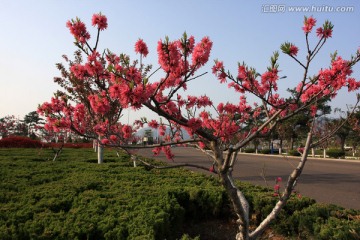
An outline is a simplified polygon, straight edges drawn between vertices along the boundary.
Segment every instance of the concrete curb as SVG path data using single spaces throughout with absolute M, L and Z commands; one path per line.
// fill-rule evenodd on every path
M 340 159 L 328 158 L 324 158 L 312 157 L 308 156 L 308 160 L 312 160 L 327 161 L 345 162 L 360 163 L 360 160 L 358 159 Z M 282 157 L 287 158 L 298 159 L 301 157 L 297 156 L 279 155 L 267 154 L 263 154 L 257 153 L 259 154 L 251 153 L 240 153 L 240 152 L 237 154 L 246 155 L 262 156 L 273 157 Z

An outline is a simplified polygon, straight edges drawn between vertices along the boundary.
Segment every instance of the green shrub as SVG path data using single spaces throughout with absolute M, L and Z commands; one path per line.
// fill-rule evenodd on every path
M 256 153 L 255 148 L 248 148 L 244 149 L 244 152 L 247 153 L 255 153 L 255 151 Z
M 260 153 L 263 154 L 270 154 L 271 152 L 271 150 L 269 149 L 264 149 L 260 150 Z
M 0 239 L 174 239 L 174 234 L 179 232 L 185 221 L 191 221 L 220 216 L 229 206 L 223 190 L 216 179 L 182 169 L 171 169 L 163 171 L 153 170 L 149 171 L 142 167 L 134 168 L 126 155 L 117 158 L 115 151 L 105 150 L 105 163 L 100 165 L 91 163 L 97 157 L 92 149 L 64 149 L 59 162 L 46 161 L 52 154 L 51 149 L 0 149 Z
M 0 149 L 0 239 L 171 239 L 180 238 L 184 222 L 195 221 L 217 217 L 232 217 L 228 197 L 216 178 L 209 177 L 182 169 L 154 170 L 149 171 L 142 167 L 133 168 L 127 155 L 117 157 L 115 152 L 105 149 L 105 163 L 100 165 L 91 162 L 95 157 L 92 149 L 64 149 L 60 161 L 55 162 L 43 160 L 51 157 L 52 151 L 48 149 L 39 150 L 35 149 Z M 357 239 L 360 234 L 360 211 L 348 210 L 332 205 L 315 204 L 315 200 L 304 197 L 300 198 L 293 194 L 276 220 L 271 226 L 273 230 L 290 238 L 307 239 Z M 252 225 L 260 223 L 272 209 L 278 198 L 273 196 L 273 189 L 256 186 L 248 183 L 236 182 L 249 201 Z M 188 235 L 183 235 L 183 239 L 189 239 Z
M 327 155 L 331 158 L 340 158 L 345 157 L 345 151 L 344 151 L 340 149 L 328 149 L 326 152 Z
M 289 149 L 291 150 L 288 150 L 287 154 L 288 152 L 288 155 L 293 156 L 301 156 L 301 153 L 300 155 L 299 151 L 293 149 Z
M 340 207 L 333 205 L 317 204 L 313 204 L 308 207 L 296 210 L 284 220 L 279 223 L 274 225 L 274 228 L 278 233 L 289 236 L 297 236 L 301 239 L 319 239 L 323 240 L 332 239 L 357 239 L 360 234 L 360 219 L 358 219 L 360 212 L 353 210 L 346 210 Z

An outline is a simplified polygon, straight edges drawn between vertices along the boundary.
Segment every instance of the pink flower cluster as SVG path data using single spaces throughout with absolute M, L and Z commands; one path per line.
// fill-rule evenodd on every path
M 76 20 L 68 21 L 66 25 L 69 29 L 71 33 L 75 38 L 77 41 L 83 44 L 90 39 L 90 35 L 86 28 L 85 24 L 77 18 Z
M 309 83 L 304 86 L 301 82 L 296 89 L 299 93 L 303 89 L 301 96 L 301 101 L 305 103 L 314 97 L 318 98 L 326 96 L 335 97 L 340 89 L 347 86 L 349 91 L 353 91 L 360 88 L 360 81 L 356 81 L 355 79 L 350 77 L 352 71 L 348 61 L 345 60 L 338 56 L 331 64 L 331 68 L 320 70 L 317 77 L 318 81 L 315 83 Z
M 333 26 L 331 22 L 327 21 L 326 20 L 322 27 L 319 27 L 316 32 L 318 37 L 326 39 L 330 37 L 332 37 Z
M 258 75 L 253 69 L 247 67 L 247 66 L 243 64 L 238 66 L 238 75 L 236 81 L 233 81 L 228 84 L 229 88 L 234 88 L 236 91 L 241 93 L 250 92 L 261 98 L 265 98 L 266 94 L 275 92 L 278 90 L 277 83 L 279 79 L 278 72 L 278 68 L 269 69 L 261 75 L 261 82 L 256 79 Z M 224 73 L 222 69 L 223 67 L 222 63 L 217 62 L 213 69 L 214 74 L 216 75 L 221 82 L 225 82 L 225 77 Z M 277 94 L 268 94 L 268 101 L 273 103 L 273 105 L 278 106 L 283 103 L 284 100 L 279 98 Z
M 311 32 L 313 28 L 316 24 L 316 19 L 312 17 L 305 17 L 304 20 L 304 26 L 302 28 L 303 30 L 306 34 Z
M 297 46 L 293 45 L 291 45 L 289 49 L 289 54 L 292 56 L 297 56 L 297 54 L 299 50 Z
M 213 42 L 207 37 L 204 37 L 201 41 L 200 43 L 196 44 L 192 53 L 192 66 L 193 66 L 197 68 L 206 64 L 209 58 Z
M 108 24 L 107 21 L 107 17 L 103 15 L 100 13 L 98 14 L 94 14 L 92 17 L 92 26 L 97 26 L 99 30 L 103 30 L 107 28 Z
M 171 87 L 182 82 L 177 79 L 188 72 L 193 72 L 203 65 L 208 61 L 212 47 L 212 43 L 208 37 L 204 37 L 200 42 L 195 45 L 195 41 L 193 35 L 188 39 L 184 39 L 171 42 L 167 40 L 164 42 L 160 40 L 157 47 L 158 61 L 162 69 L 170 75 L 167 79 L 167 87 Z M 187 59 L 191 52 L 192 56 L 192 64 L 190 65 Z
M 275 180 L 274 191 L 274 196 L 280 196 L 280 187 L 281 189 L 280 185 L 281 181 L 282 183 L 282 179 L 281 177 L 277 177 Z
M 135 52 L 140 54 L 144 56 L 145 57 L 147 56 L 149 52 L 148 53 L 148 48 L 145 42 L 141 39 L 140 39 L 136 42 L 135 47 Z
M 174 158 L 174 154 L 171 151 L 171 150 L 170 146 L 165 146 L 161 147 L 155 147 L 152 151 L 155 156 L 159 155 L 162 152 L 160 151 L 164 152 L 165 155 L 167 159 L 172 160 Z
M 226 78 L 227 76 L 225 72 L 223 62 L 219 61 L 215 61 L 215 64 L 212 68 L 212 72 L 220 81 L 220 83 L 224 83 L 226 82 Z
M 105 115 L 110 109 L 110 102 L 107 98 L 106 93 L 107 92 L 103 91 L 99 94 L 89 95 L 88 97 L 91 107 L 96 114 L 98 114 Z

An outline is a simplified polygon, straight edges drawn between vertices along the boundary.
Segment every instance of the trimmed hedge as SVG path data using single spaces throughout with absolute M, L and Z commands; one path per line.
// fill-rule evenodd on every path
M 58 148 L 62 146 L 62 143 L 44 143 L 38 140 L 35 140 L 31 138 L 22 136 L 10 136 L 0 140 L 0 148 L 52 148 Z M 68 148 L 92 148 L 94 144 L 90 143 L 65 143 L 63 147 Z
M 317 239 L 321 240 L 354 239 L 359 239 L 360 233 L 360 212 L 353 210 L 347 210 L 334 205 L 314 204 L 301 210 L 296 210 L 288 217 L 287 221 L 280 221 L 279 224 L 275 225 L 277 232 L 289 236 L 298 236 L 299 239 Z
M 38 148 L 42 147 L 42 143 L 38 140 L 35 140 L 28 137 L 18 136 L 10 136 L 0 140 L 0 148 Z
M 155 170 L 149 171 L 142 167 L 134 168 L 128 156 L 117 157 L 115 151 L 105 150 L 105 164 L 94 164 L 96 156 L 91 149 L 64 149 L 60 159 L 56 162 L 45 160 L 52 156 L 51 150 L 45 149 L 40 152 L 36 149 L 0 149 L 0 239 L 175 239 L 184 222 L 199 220 L 204 218 L 219 217 L 228 212 L 228 202 L 223 190 L 216 179 L 182 169 L 170 169 L 162 171 Z
M 296 150 L 292 149 L 290 149 L 289 151 L 288 149 L 288 153 L 287 151 L 288 155 L 293 156 L 301 156 L 300 152 Z
M 344 151 L 340 149 L 328 149 L 326 152 L 327 155 L 331 158 L 341 158 L 345 157 L 345 151 Z
M 247 148 L 243 150 L 245 151 L 243 152 L 248 153 L 255 153 L 256 152 L 255 148 Z
M 271 149 L 263 149 L 259 151 L 261 152 L 259 153 L 264 154 L 271 154 Z M 272 155 L 273 154 L 279 154 L 279 150 L 277 149 L 273 149 Z
M 234 217 L 230 211 L 228 198 L 217 179 L 182 169 L 153 170 L 149 171 L 142 167 L 133 168 L 128 156 L 123 155 L 118 158 L 115 153 L 107 149 L 105 153 L 105 164 L 96 164 L 96 156 L 91 149 L 65 149 L 57 162 L 47 161 L 52 155 L 52 151 L 47 149 L 0 149 L 0 239 L 192 239 L 187 235 L 181 235 L 181 230 L 184 222 L 199 221 L 205 219 Z M 357 239 L 356 236 L 360 236 L 360 211 L 348 210 L 332 205 L 316 204 L 313 199 L 303 197 L 299 198 L 294 194 L 271 226 L 273 230 L 290 238 L 309 239 Z M 236 182 L 249 201 L 251 216 L 251 225 L 258 224 L 269 214 L 278 198 L 273 196 L 273 189 L 256 186 L 246 183 Z

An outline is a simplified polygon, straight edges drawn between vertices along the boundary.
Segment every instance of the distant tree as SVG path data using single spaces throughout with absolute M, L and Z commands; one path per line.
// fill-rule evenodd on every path
M 360 108 L 358 107 L 356 112 L 351 116 L 348 122 L 350 128 L 350 132 L 347 138 L 347 144 L 352 147 L 353 157 L 357 151 L 357 149 L 360 144 Z
M 4 138 L 8 136 L 13 134 L 14 133 L 14 129 L 16 124 L 16 119 L 14 115 L 7 115 L 7 116 L 0 118 L 0 135 L 3 139 Z
M 28 133 L 30 137 L 35 138 L 37 130 L 41 127 L 40 125 L 44 124 L 43 120 L 36 111 L 31 111 L 33 112 L 30 112 L 24 117 L 23 122 L 27 125 L 28 129 Z
M 146 129 L 144 133 L 144 139 L 145 137 L 147 141 L 147 145 L 148 144 L 150 145 L 154 143 L 153 134 L 153 133 L 152 129 Z

